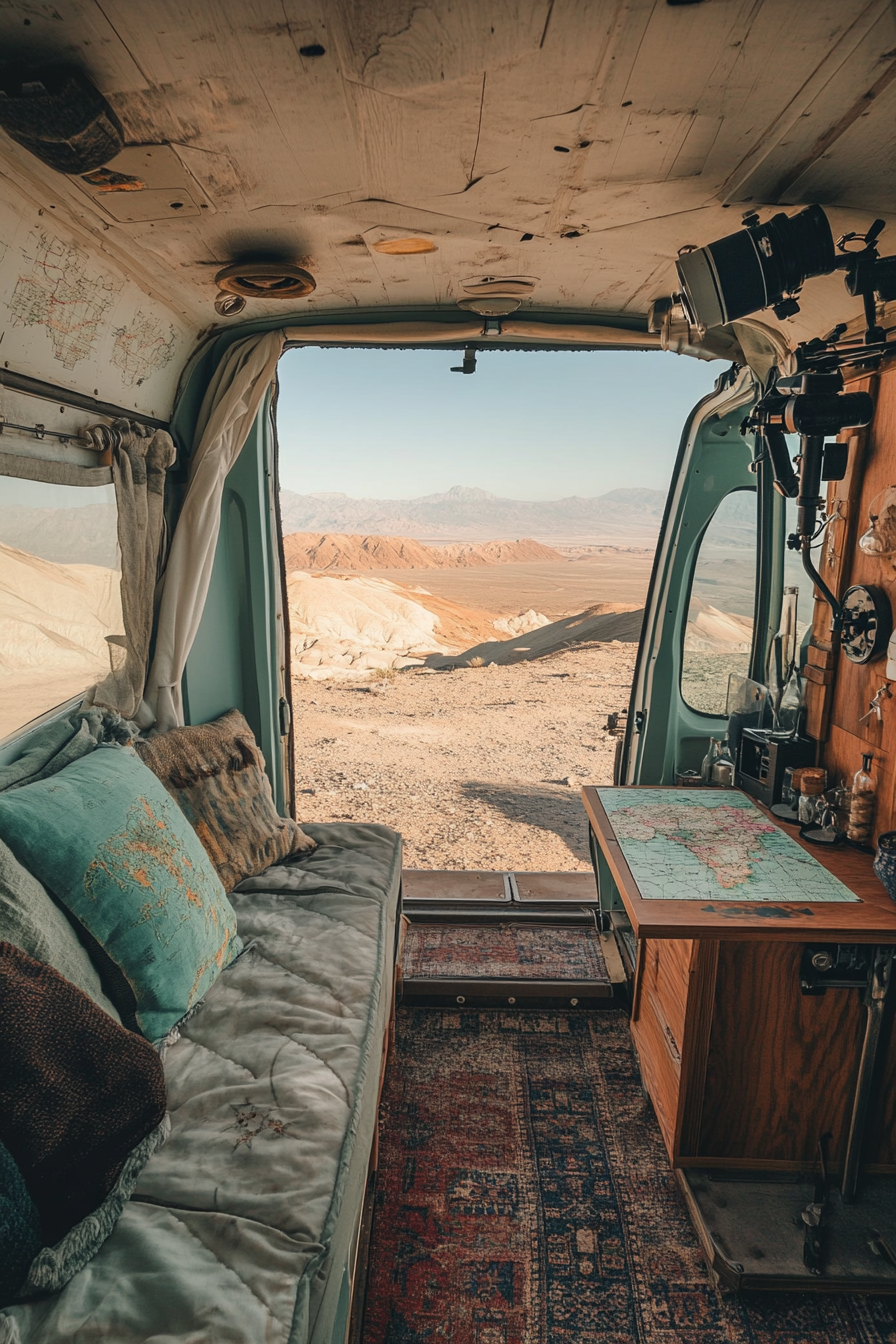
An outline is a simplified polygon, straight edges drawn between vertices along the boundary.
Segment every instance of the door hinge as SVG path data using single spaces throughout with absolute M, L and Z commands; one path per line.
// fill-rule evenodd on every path
M 291 728 L 291 708 L 288 701 L 285 697 L 281 697 L 279 701 L 279 714 L 280 736 L 288 736 Z

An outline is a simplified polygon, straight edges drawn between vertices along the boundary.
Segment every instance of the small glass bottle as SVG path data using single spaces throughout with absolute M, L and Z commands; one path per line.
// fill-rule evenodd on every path
M 823 796 L 826 785 L 826 772 L 822 769 L 814 767 L 803 770 L 800 777 L 800 795 L 798 807 L 798 818 L 801 826 L 807 826 L 814 825 L 818 819 L 820 809 L 824 807 L 824 800 Z
M 795 664 L 783 688 L 777 714 L 776 727 L 778 734 L 792 737 L 798 735 L 801 724 L 804 702 L 804 682 Z
M 720 744 L 711 768 L 711 784 L 717 787 L 733 787 L 734 783 L 735 768 L 731 753 L 727 734 Z
M 876 801 L 876 783 L 870 773 L 873 757 L 872 753 L 864 753 L 862 759 L 862 767 L 855 775 L 853 779 L 847 836 L 850 841 L 857 844 L 866 845 L 870 844 L 873 832 Z
M 701 778 L 704 785 L 712 785 L 712 770 L 719 753 L 720 742 L 716 739 L 710 737 L 709 748 L 703 759 L 701 767 Z

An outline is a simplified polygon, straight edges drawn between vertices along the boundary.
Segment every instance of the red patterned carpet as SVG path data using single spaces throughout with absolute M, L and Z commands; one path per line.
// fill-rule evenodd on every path
M 583 927 L 531 926 L 519 924 L 464 926 L 419 923 L 411 925 L 406 934 L 403 955 L 404 978 L 427 978 L 438 976 L 457 978 L 504 978 L 551 980 L 610 981 L 596 931 Z
M 896 1304 L 893 1299 L 814 1295 L 778 1295 L 738 1299 L 715 1291 L 666 1159 L 655 1119 L 640 1090 L 625 1015 L 621 1012 L 463 1012 L 404 1008 L 398 1013 L 396 1054 L 387 1077 L 364 1338 L 374 1344 L 896 1344 Z

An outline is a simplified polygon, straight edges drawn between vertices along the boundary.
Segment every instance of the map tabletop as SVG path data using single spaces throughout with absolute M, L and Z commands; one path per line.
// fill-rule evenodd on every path
M 694 789 L 599 787 L 595 789 L 643 900 L 831 903 L 836 902 L 860 902 L 860 898 L 773 823 L 750 800 L 738 792 L 700 788 Z

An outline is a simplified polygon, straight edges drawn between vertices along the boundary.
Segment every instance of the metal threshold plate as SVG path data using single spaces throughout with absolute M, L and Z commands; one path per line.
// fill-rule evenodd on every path
M 858 1201 L 844 1206 L 836 1186 L 829 1192 L 821 1223 L 823 1253 L 821 1274 L 811 1273 L 803 1263 L 803 1228 L 800 1212 L 813 1202 L 813 1182 L 803 1176 L 686 1168 L 676 1172 L 706 1254 L 723 1285 L 738 1290 L 793 1291 L 849 1291 L 896 1294 L 896 1267 L 882 1254 L 875 1254 L 869 1243 L 881 1237 L 885 1246 L 896 1252 L 896 1176 L 867 1175 L 861 1180 Z
M 589 872 L 516 872 L 510 873 L 514 899 L 525 904 L 599 904 L 594 875 Z
M 404 906 L 428 902 L 475 904 L 497 904 L 508 905 L 511 901 L 511 887 L 506 873 L 475 870 L 427 870 L 403 869 L 402 874 L 402 894 Z

